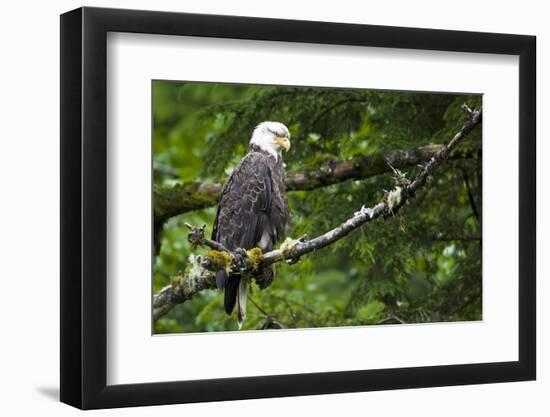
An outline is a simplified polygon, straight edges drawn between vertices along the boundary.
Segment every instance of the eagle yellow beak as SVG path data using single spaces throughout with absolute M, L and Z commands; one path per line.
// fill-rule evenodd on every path
M 274 141 L 286 151 L 288 152 L 291 146 L 289 139 L 285 137 L 277 136 Z

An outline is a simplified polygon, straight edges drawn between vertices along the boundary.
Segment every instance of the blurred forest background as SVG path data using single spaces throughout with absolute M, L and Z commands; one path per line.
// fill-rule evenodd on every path
M 243 329 L 261 328 L 270 316 L 289 328 L 482 320 L 481 231 L 481 127 L 476 127 L 415 198 L 394 217 L 369 223 L 328 247 L 303 257 L 296 265 L 277 263 L 274 283 L 265 290 L 253 289 L 251 297 L 257 306 L 248 301 L 248 316 Z M 331 160 L 340 161 L 363 155 L 378 157 L 391 150 L 407 150 L 430 144 L 447 144 L 467 118 L 460 108 L 462 103 L 481 109 L 481 96 L 330 88 L 283 87 L 185 82 L 153 81 L 153 137 L 154 199 L 178 184 L 224 181 L 247 151 L 249 138 L 254 127 L 264 120 L 280 121 L 290 127 L 292 148 L 284 156 L 287 172 L 316 167 Z M 304 191 L 292 191 L 287 193 L 293 222 L 286 235 L 295 238 L 306 234 L 312 238 L 340 224 L 364 205 L 370 207 L 382 199 L 384 191 L 393 188 L 394 182 L 390 172 Z M 171 276 L 182 271 L 192 251 L 187 241 L 188 230 L 183 224 L 207 225 L 206 233 L 209 238 L 217 207 L 213 206 L 173 216 L 158 224 L 158 253 L 154 261 L 154 293 L 169 284 Z M 223 307 L 223 294 L 217 290 L 206 290 L 175 308 L 155 323 L 154 333 L 199 332 L 237 330 L 236 318 L 226 316 Z M 410 179 L 420 169 L 414 165 L 400 168 Z M 193 253 L 204 253 L 206 249 L 198 249 Z

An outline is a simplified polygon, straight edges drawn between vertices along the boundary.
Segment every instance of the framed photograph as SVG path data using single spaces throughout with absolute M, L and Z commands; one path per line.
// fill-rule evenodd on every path
M 93 8 L 81 8 L 61 15 L 61 402 L 86 409 L 532 380 L 536 377 L 535 256 L 536 239 L 535 144 L 535 37 L 528 36 L 242 17 Z

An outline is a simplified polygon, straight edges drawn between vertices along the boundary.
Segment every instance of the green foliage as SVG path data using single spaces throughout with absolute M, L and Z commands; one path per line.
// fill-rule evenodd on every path
M 328 247 L 307 256 L 294 265 L 276 264 L 274 283 L 263 291 L 253 285 L 250 296 L 260 308 L 249 302 L 245 330 L 260 327 L 267 319 L 263 311 L 289 328 L 450 321 L 480 320 L 482 316 L 481 235 L 481 128 L 476 128 L 460 146 L 475 149 L 474 158 L 447 161 L 414 200 L 394 217 L 368 224 Z M 406 149 L 432 143 L 447 143 L 461 127 L 466 117 L 459 107 L 465 102 L 472 107 L 481 108 L 481 96 L 330 88 L 304 88 L 154 81 L 153 89 L 155 185 L 225 179 L 244 154 L 253 128 L 264 119 L 284 122 L 291 131 L 292 150 L 284 156 L 288 171 L 316 166 L 322 161 L 372 154 L 381 150 Z M 388 174 L 357 181 L 349 181 L 309 191 L 288 193 L 293 222 L 287 234 L 294 239 L 304 235 L 314 237 L 340 224 L 363 205 L 371 206 L 382 198 L 384 190 L 393 188 L 393 178 Z M 236 330 L 236 318 L 225 315 L 222 294 L 216 290 L 207 290 L 179 306 L 157 322 L 155 333 Z M 212 207 L 176 216 L 165 223 L 161 247 L 154 266 L 154 291 L 170 283 L 170 276 L 182 272 L 191 251 L 184 223 L 207 224 L 207 235 L 211 230 L 216 208 Z M 418 171 L 416 166 L 404 170 L 410 179 Z M 206 253 L 202 248 L 194 253 Z

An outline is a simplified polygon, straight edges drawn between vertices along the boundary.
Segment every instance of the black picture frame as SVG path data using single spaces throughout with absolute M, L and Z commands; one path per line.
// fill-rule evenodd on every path
M 290 396 L 532 380 L 536 378 L 536 137 L 536 38 L 531 36 L 286 20 L 84 7 L 61 15 L 61 370 L 61 401 L 79 408 L 86 409 Z M 107 304 L 107 182 L 106 41 L 108 32 L 121 32 L 277 41 L 517 55 L 519 61 L 519 361 L 505 362 L 265 376 L 107 386 Z

